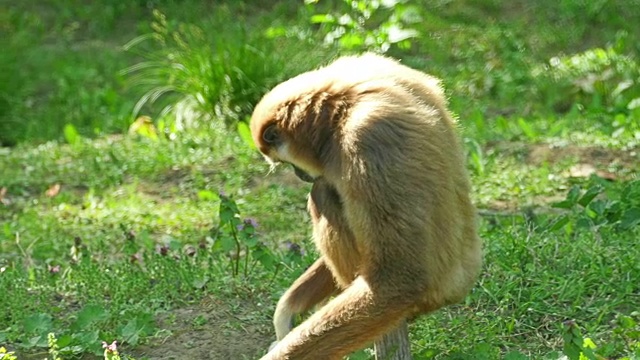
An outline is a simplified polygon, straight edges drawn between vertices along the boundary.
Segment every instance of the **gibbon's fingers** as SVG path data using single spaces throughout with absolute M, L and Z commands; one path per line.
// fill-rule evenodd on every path
M 344 356 L 371 343 L 399 325 L 410 311 L 411 301 L 404 301 L 401 293 L 393 298 L 379 296 L 376 294 L 389 294 L 389 292 L 371 288 L 363 278 L 359 277 L 343 292 L 328 303 L 300 325 L 295 328 L 276 345 L 262 360 L 280 360 L 284 359 L 307 360 L 339 360 Z
M 291 330 L 293 326 L 293 318 L 298 314 L 305 312 L 309 310 L 332 294 L 337 290 L 331 271 L 328 268 L 322 256 L 304 272 L 291 286 L 280 299 L 276 308 L 273 321 L 278 341 L 282 340 Z

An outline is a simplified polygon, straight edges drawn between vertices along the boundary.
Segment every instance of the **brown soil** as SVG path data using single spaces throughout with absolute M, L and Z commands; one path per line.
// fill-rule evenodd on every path
M 504 156 L 513 156 L 520 159 L 530 165 L 535 166 L 559 164 L 566 164 L 568 167 L 562 175 L 574 178 L 585 178 L 594 175 L 611 181 L 620 180 L 627 180 L 640 170 L 640 149 L 630 149 L 626 150 L 610 149 L 594 146 L 579 146 L 568 144 L 530 144 L 515 142 L 499 142 L 488 145 L 488 148 L 500 153 Z
M 487 145 L 487 147 L 505 155 L 520 156 L 529 164 L 533 165 L 552 164 L 570 160 L 579 164 L 590 164 L 598 168 L 616 166 L 621 167 L 638 168 L 640 165 L 640 149 L 632 149 L 626 150 L 610 149 L 594 146 L 580 146 L 569 144 L 550 144 L 544 143 L 536 144 L 532 144 L 517 142 L 496 142 Z
M 529 146 L 528 159 L 531 164 L 538 165 L 544 163 L 556 163 L 563 160 L 570 159 L 577 159 L 579 163 L 586 164 L 591 164 L 597 167 L 616 166 L 614 165 L 622 166 L 637 167 L 640 159 L 639 151 L 631 150 L 617 150 L 591 146 L 583 147 L 573 145 L 561 146 L 555 146 L 548 144 L 536 144 Z
M 149 343 L 130 350 L 123 348 L 122 353 L 132 356 L 137 359 L 161 360 L 181 359 L 209 359 L 213 360 L 246 359 L 257 359 L 267 350 L 274 336 L 268 322 L 261 318 L 256 305 L 244 303 L 232 308 L 228 302 L 212 299 L 206 299 L 203 303 L 185 308 L 176 309 L 160 316 L 157 325 L 164 331 L 154 338 L 149 340 Z

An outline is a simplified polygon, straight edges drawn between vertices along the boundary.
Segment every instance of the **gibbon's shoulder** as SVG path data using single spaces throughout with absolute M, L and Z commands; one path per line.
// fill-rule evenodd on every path
M 365 53 L 361 55 L 341 57 L 328 65 L 318 70 L 333 78 L 338 78 L 343 79 L 345 83 L 359 83 L 365 81 L 373 81 L 387 79 L 401 83 L 412 83 L 419 84 L 436 89 L 440 89 L 440 80 L 421 71 L 416 70 L 408 66 L 404 65 L 399 61 L 391 58 L 373 53 Z

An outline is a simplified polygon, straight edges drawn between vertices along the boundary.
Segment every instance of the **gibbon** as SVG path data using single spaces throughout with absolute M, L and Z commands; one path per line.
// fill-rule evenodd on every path
M 460 301 L 472 288 L 481 267 L 481 240 L 477 234 L 475 210 L 469 198 L 470 187 L 460 140 L 438 79 L 403 65 L 389 58 L 373 54 L 339 58 L 329 65 L 300 75 L 282 83 L 267 93 L 255 107 L 250 126 L 255 143 L 268 162 L 290 164 L 300 179 L 312 183 L 308 204 L 313 226 L 313 238 L 321 256 L 286 292 L 277 303 L 273 323 L 278 341 L 262 359 L 339 359 L 374 342 L 414 317 Z M 293 320 L 296 315 L 309 310 L 332 295 L 336 295 L 294 329 Z

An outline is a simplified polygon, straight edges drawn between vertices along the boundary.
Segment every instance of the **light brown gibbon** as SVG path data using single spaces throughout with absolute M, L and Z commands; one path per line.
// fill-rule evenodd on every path
M 274 324 L 278 343 L 261 359 L 339 359 L 374 342 L 415 316 L 435 310 L 463 299 L 473 286 L 481 266 L 481 241 L 477 235 L 475 211 L 469 197 L 470 187 L 460 140 L 438 79 L 403 65 L 392 59 L 372 54 L 343 57 L 325 67 L 299 75 L 275 87 L 257 105 L 251 119 L 252 137 L 269 163 L 290 163 L 300 179 L 313 183 L 308 202 L 313 225 L 313 238 L 321 256 L 283 295 L 276 307 Z M 332 295 L 336 295 L 299 325 L 293 328 L 293 317 L 309 310 Z

